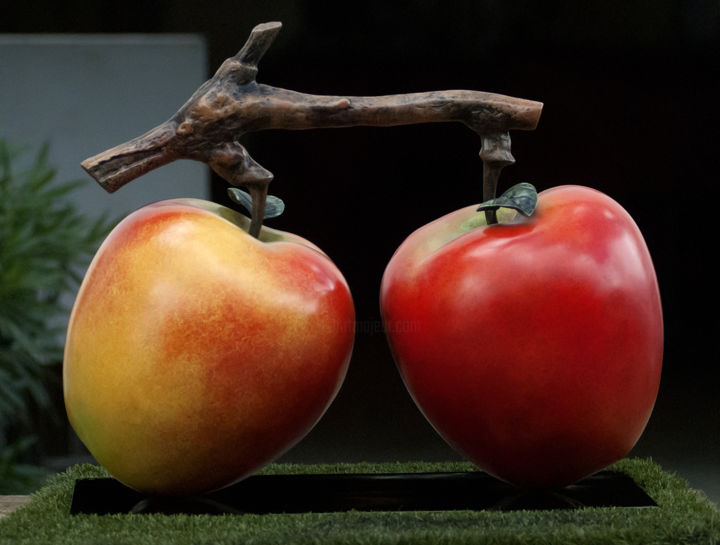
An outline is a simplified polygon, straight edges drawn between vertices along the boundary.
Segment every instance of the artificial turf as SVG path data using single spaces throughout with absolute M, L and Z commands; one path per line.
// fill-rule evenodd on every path
M 379 544 L 624 544 L 670 544 L 717 545 L 720 541 L 720 511 L 702 493 L 691 489 L 683 479 L 663 471 L 657 464 L 645 459 L 624 459 L 609 468 L 629 475 L 658 505 L 651 508 L 624 508 L 614 507 L 527 511 L 426 511 L 307 513 L 294 514 L 192 515 L 125 514 L 119 515 L 69 515 L 75 479 L 108 477 L 104 469 L 91 465 L 78 465 L 55 477 L 33 495 L 29 504 L 0 521 L 0 544 L 118 544 L 171 544 L 189 545 L 212 544 Z M 412 463 L 301 465 L 274 464 L 263 469 L 265 474 L 393 473 L 474 471 L 475 467 L 467 463 Z

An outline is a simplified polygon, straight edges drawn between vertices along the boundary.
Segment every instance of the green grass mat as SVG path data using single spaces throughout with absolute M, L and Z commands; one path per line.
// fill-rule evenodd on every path
M 720 511 L 701 493 L 690 489 L 685 481 L 664 471 L 650 460 L 625 459 L 610 467 L 632 477 L 658 504 L 658 508 L 587 508 L 574 510 L 498 512 L 490 511 L 360 512 L 256 515 L 68 515 L 75 479 L 106 476 L 103 469 L 90 465 L 78 465 L 55 477 L 44 487 L 33 495 L 30 503 L 0 521 L 0 544 L 79 544 L 148 545 L 172 544 L 189 545 L 212 544 L 430 544 L 670 544 L 717 545 L 720 541 Z M 262 473 L 349 473 L 451 471 L 474 470 L 468 463 L 389 463 L 385 464 L 292 465 L 270 465 Z

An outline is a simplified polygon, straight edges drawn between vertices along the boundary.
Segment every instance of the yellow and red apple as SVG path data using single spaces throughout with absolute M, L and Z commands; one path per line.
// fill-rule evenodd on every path
M 344 379 L 354 340 L 354 309 L 350 291 L 341 273 L 323 252 L 301 237 L 264 227 L 258 239 L 247 234 L 249 219 L 221 205 L 195 199 L 176 199 L 148 205 L 127 216 L 105 240 L 90 265 L 75 302 L 68 327 L 63 374 L 66 409 L 73 428 L 96 460 L 121 482 L 139 491 L 161 494 L 200 493 L 223 487 L 246 477 L 296 444 L 324 414 Z

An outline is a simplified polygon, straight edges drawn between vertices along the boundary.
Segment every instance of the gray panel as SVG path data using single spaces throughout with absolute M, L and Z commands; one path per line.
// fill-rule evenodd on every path
M 210 190 L 208 170 L 204 165 L 191 161 L 178 161 L 148 174 L 110 195 L 100 188 L 79 166 L 83 159 L 141 134 L 171 116 L 207 77 L 206 45 L 201 37 L 193 35 L 0 35 L 0 135 L 16 145 L 26 145 L 36 150 L 45 140 L 51 144 L 50 163 L 58 168 L 58 180 L 85 178 L 90 183 L 73 195 L 81 210 L 92 213 L 108 210 L 114 216 L 127 213 L 149 202 L 181 196 L 207 198 Z

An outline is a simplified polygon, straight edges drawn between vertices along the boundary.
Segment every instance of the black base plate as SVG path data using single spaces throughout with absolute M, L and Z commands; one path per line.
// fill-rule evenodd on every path
M 202 496 L 170 497 L 146 495 L 135 491 L 110 478 L 76 480 L 70 514 L 111 514 L 134 513 L 193 514 L 338 512 L 351 510 L 368 511 L 469 510 L 570 509 L 585 507 L 652 507 L 657 505 L 630 477 L 620 472 L 601 471 L 577 483 L 557 491 L 535 491 L 522 490 L 481 472 L 431 473 L 261 475 L 252 476 L 230 487 Z

